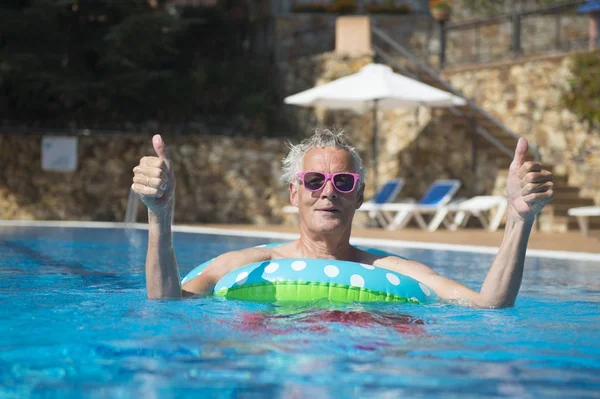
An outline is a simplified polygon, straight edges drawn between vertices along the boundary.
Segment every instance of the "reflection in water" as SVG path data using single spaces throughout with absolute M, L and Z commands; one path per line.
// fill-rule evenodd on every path
M 417 336 L 425 334 L 424 321 L 411 315 L 371 310 L 347 310 L 318 308 L 299 311 L 300 312 L 281 314 L 276 310 L 272 312 L 259 311 L 251 312 L 242 312 L 239 318 L 234 323 L 234 327 L 239 330 L 259 334 L 284 335 L 309 332 L 321 334 L 328 334 L 340 326 L 351 328 L 368 329 L 376 329 L 387 328 L 395 330 L 397 333 Z M 372 343 L 357 344 L 356 349 L 373 350 Z M 389 346 L 389 343 L 374 343 L 378 345 Z

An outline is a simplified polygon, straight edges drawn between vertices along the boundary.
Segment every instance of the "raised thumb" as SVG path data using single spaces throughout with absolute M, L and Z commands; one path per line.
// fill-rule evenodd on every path
M 159 134 L 157 134 L 153 136 L 152 141 L 154 149 L 158 157 L 164 160 L 168 160 L 168 156 L 166 146 L 162 138 Z
M 522 137 L 518 140 L 515 150 L 514 157 L 512 162 L 514 166 L 519 167 L 523 165 L 525 161 L 527 155 L 528 149 L 528 143 L 526 139 Z

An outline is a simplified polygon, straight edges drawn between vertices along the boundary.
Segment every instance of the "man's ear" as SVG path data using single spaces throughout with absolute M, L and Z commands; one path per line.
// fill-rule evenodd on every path
M 358 199 L 356 209 L 360 208 L 360 207 L 364 202 L 364 193 L 365 185 L 362 183 L 361 182 L 358 194 Z
M 294 182 L 290 182 L 292 183 L 289 183 L 290 203 L 295 206 L 298 207 L 298 186 Z

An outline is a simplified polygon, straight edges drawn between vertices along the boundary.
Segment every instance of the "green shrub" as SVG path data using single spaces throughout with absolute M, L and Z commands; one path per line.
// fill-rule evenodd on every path
M 590 123 L 593 128 L 600 128 L 600 78 L 600 52 L 590 52 L 575 56 L 574 62 L 572 68 L 573 78 L 568 82 L 570 89 L 563 94 L 562 99 L 564 105 L 582 119 Z
M 294 12 L 319 13 L 330 13 L 347 14 L 356 12 L 357 8 L 356 0 L 335 0 L 333 3 L 315 2 L 293 5 L 291 10 Z
M 27 1 L 0 1 L 0 120 L 13 124 L 63 128 L 72 125 L 94 129 L 121 129 L 124 125 L 141 124 L 151 120 L 168 125 L 198 121 L 226 125 L 233 121 L 247 119 L 254 126 L 267 126 L 276 115 L 273 109 L 277 103 L 274 74 L 267 59 L 256 60 L 244 50 L 245 21 L 231 21 L 231 14 L 227 8 L 183 8 L 174 13 L 166 8 L 167 0 L 148 1 L 144 0 L 45 0 Z
M 392 0 L 387 1 L 381 4 L 377 2 L 373 2 L 369 3 L 366 7 L 367 12 L 374 14 L 378 13 L 393 14 L 407 14 L 412 12 L 411 7 L 407 4 L 397 4 Z

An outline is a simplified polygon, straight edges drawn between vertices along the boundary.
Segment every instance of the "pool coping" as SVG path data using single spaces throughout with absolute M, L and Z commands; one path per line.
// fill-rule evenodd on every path
M 423 242 L 388 239 L 355 237 L 350 240 L 351 244 L 360 245 L 385 246 L 395 248 L 412 248 L 490 254 L 495 255 L 499 247 Z M 147 230 L 149 226 L 145 223 L 98 222 L 64 221 L 42 221 L 20 220 L 0 220 L 0 227 L 16 227 L 20 226 L 43 227 L 103 228 L 117 228 Z M 173 225 L 172 231 L 185 233 L 223 235 L 272 239 L 292 240 L 298 238 L 300 234 L 268 231 L 236 230 L 223 228 L 188 226 Z M 545 258 L 592 261 L 600 261 L 600 253 L 567 251 L 534 249 L 527 249 L 527 256 Z

